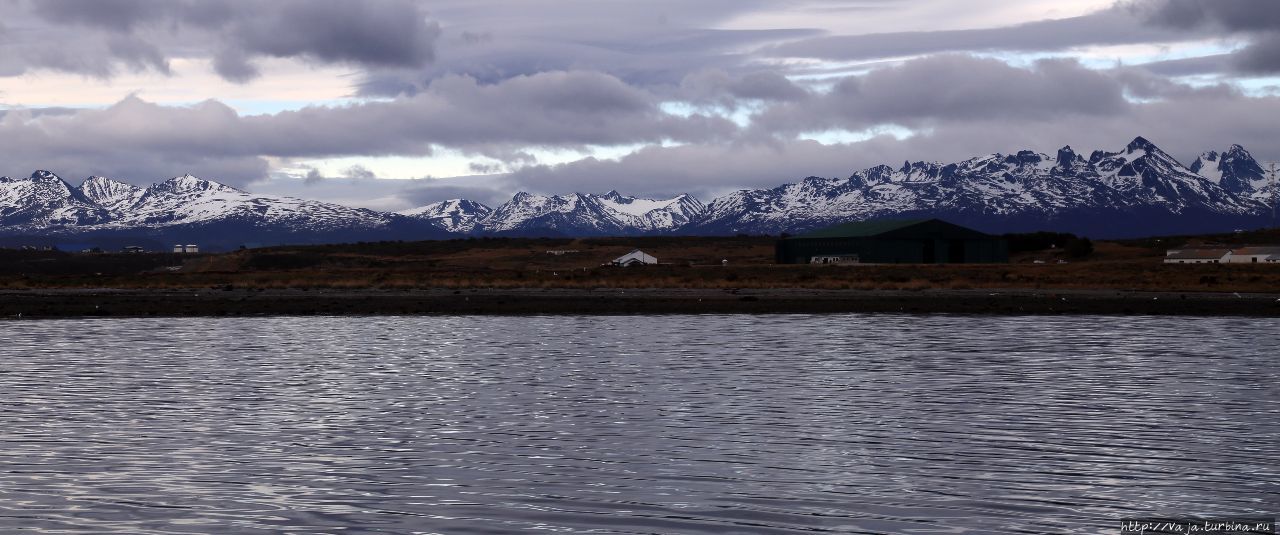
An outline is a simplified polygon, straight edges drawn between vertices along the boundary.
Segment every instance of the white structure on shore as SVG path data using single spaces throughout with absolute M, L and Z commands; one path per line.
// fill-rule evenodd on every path
M 180 244 L 173 246 L 173 253 L 199 253 L 199 249 L 198 245 L 192 244 L 185 245 Z
M 1259 246 L 1257 247 L 1240 247 L 1232 249 L 1222 248 L 1192 248 L 1167 250 L 1164 263 L 1177 263 L 1181 264 L 1196 263 L 1261 263 L 1280 264 L 1280 246 Z
M 1232 250 L 1227 259 L 1228 263 L 1280 263 L 1280 246 L 1260 246 L 1258 247 L 1245 247 Z
M 639 249 L 635 249 L 628 253 L 613 260 L 611 264 L 617 266 L 625 267 L 637 265 L 655 265 L 659 261 L 654 257 L 645 253 Z

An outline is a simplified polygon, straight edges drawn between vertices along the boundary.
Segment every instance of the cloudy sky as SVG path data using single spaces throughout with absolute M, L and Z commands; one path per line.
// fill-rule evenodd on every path
M 1241 143 L 1261 159 L 1280 159 L 1280 0 L 672 0 L 0 0 L 0 174 L 16 176 L 47 168 L 75 183 L 92 174 L 144 185 L 188 172 L 255 192 L 297 196 L 393 211 L 457 196 L 497 204 L 519 190 L 543 193 L 619 191 L 653 197 L 689 192 L 706 199 L 742 187 L 773 186 L 807 176 L 846 176 L 856 169 L 910 159 L 944 161 L 1027 148 L 1050 153 L 1068 143 L 1079 152 L 1123 147 L 1133 136 L 1144 135 L 1187 163 L 1203 151 Z

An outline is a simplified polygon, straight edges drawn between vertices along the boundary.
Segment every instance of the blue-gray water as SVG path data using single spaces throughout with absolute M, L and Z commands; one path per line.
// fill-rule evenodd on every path
M 1280 393 L 1276 380 L 1280 325 L 1272 319 L 1050 317 L 766 316 L 147 319 L 0 322 L 0 533 L 502 533 L 539 531 L 577 533 L 1115 533 L 1121 516 L 1275 514 L 1280 511 Z

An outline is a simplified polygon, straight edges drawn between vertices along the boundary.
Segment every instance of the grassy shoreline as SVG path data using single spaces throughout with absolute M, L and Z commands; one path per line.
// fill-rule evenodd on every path
M 574 239 L 487 239 L 278 247 L 209 255 L 149 254 L 74 254 L 51 251 L 0 251 L 0 317 L 257 315 L 264 314 L 542 314 L 898 312 L 920 313 L 1277 315 L 1280 290 L 1280 267 L 1272 265 L 1164 265 L 1162 243 L 1098 242 L 1094 253 L 1083 259 L 1070 258 L 1060 249 L 1019 253 L 1009 264 L 815 266 L 773 264 L 773 237 L 671 237 Z M 636 246 L 658 257 L 663 265 L 621 269 L 600 265 Z M 554 250 L 573 250 L 568 254 L 547 254 Z

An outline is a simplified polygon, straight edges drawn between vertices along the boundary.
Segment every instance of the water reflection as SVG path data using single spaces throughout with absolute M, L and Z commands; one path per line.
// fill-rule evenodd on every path
M 7 323 L 0 361 L 0 527 L 50 533 L 496 533 L 538 530 L 604 533 L 1112 533 L 1120 516 L 1274 514 L 1280 504 L 1280 448 L 1276 442 L 1280 408 L 1269 351 L 1280 343 L 1280 328 L 1268 320 L 1157 318 L 1024 318 L 846 315 L 842 316 L 734 316 L 179 319 L 77 320 Z

